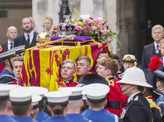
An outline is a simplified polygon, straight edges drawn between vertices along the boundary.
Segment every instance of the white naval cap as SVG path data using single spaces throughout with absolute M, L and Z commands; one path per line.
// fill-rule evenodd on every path
M 69 98 L 71 94 L 71 91 L 67 90 L 66 91 L 62 90 L 57 90 L 59 91 L 49 92 L 44 95 L 48 98 L 47 99 L 48 103 L 53 103 L 51 104 L 58 103 L 63 103 L 68 102 Z
M 77 100 L 82 98 L 82 87 L 63 87 L 59 88 L 59 91 L 62 90 L 64 91 L 69 90 L 71 92 L 70 99 L 71 100 Z
M 24 87 L 33 93 L 31 94 L 33 95 L 37 95 L 44 96 L 44 93 L 45 95 L 48 91 L 48 89 L 46 88 L 34 86 L 29 86 L 31 87 Z
M 85 95 L 87 99 L 94 100 L 100 100 L 106 98 L 106 97 L 109 92 L 110 91 L 109 86 L 108 86 L 104 84 L 96 83 L 92 83 L 94 84 L 90 84 L 83 87 L 83 95 Z
M 20 87 L 17 85 L 12 85 L 4 84 L 0 84 L 0 97 L 9 96 L 10 89 L 11 90 L 15 88 Z
M 10 91 L 9 94 L 10 101 L 13 103 L 21 103 L 19 104 L 23 103 L 26 104 L 31 104 L 32 98 L 32 92 L 27 89 L 24 87 L 19 87 L 21 88 L 16 88 Z
M 39 103 L 42 99 L 42 97 L 38 95 L 33 95 L 32 98 L 32 105 L 34 106 L 39 104 Z

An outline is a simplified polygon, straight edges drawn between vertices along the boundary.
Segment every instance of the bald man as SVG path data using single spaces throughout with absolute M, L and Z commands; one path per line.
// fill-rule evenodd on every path
M 14 49 L 15 42 L 14 41 L 17 37 L 18 32 L 16 27 L 14 26 L 9 26 L 7 30 L 6 37 L 7 35 L 7 41 L 6 41 L 3 43 L 2 44 L 3 51 L 7 51 L 12 49 L 13 47 Z

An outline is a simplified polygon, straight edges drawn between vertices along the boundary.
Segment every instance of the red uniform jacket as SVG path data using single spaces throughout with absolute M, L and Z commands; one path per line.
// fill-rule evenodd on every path
M 3 71 L 4 67 L 1 61 L 0 63 L 0 73 Z
M 64 87 L 73 87 L 77 85 L 77 82 L 75 82 L 71 79 L 72 80 L 64 81 L 59 81 L 58 84 L 59 86 Z
M 14 85 L 18 85 L 17 81 L 11 81 L 13 82 L 8 82 L 8 84 Z
M 77 84 L 77 82 L 70 82 L 72 83 L 67 83 L 66 86 L 69 87 L 75 87 Z
M 110 91 L 108 95 L 108 104 L 106 109 L 112 113 L 117 115 L 120 116 L 122 112 L 122 108 L 125 107 L 126 103 L 128 99 L 128 96 L 127 96 L 123 94 L 122 93 L 120 86 L 117 82 L 118 81 L 118 77 L 117 79 L 114 79 L 114 77 L 111 77 L 106 79 L 110 88 Z

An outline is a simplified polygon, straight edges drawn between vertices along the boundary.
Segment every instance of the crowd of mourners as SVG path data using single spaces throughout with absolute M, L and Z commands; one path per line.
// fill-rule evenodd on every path
M 141 64 L 138 64 L 136 57 L 132 54 L 125 54 L 121 57 L 114 54 L 110 54 L 100 53 L 94 63 L 94 69 L 91 65 L 91 59 L 87 56 L 81 56 L 77 58 L 75 62 L 69 59 L 64 60 L 61 64 L 59 72 L 60 76 L 59 81 L 57 82 L 60 88 L 56 91 L 50 91 L 46 88 L 34 86 L 25 87 L 21 79 L 21 75 L 24 53 L 23 52 L 16 54 L 11 50 L 24 44 L 26 49 L 36 45 L 36 38 L 38 33 L 35 29 L 35 23 L 32 17 L 26 17 L 22 19 L 22 26 L 23 32 L 19 35 L 16 26 L 10 26 L 7 30 L 7 40 L 0 45 L 0 53 L 6 55 L 0 55 L 0 121 L 5 122 L 36 122 L 40 121 L 45 122 L 120 122 L 164 122 L 164 60 L 164 29 L 162 25 L 154 25 L 152 28 L 152 35 L 153 43 L 144 46 Z M 50 17 L 45 17 L 43 24 L 43 31 L 52 34 L 53 19 Z M 91 68 L 95 70 L 91 72 Z

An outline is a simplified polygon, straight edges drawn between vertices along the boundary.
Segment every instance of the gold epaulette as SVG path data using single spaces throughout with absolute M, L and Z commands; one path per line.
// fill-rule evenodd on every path
M 108 77 L 107 76 L 106 81 L 107 81 L 109 86 L 112 86 L 110 85 L 114 86 L 114 77 L 112 76 Z
M 120 75 L 119 73 L 119 78 L 122 78 L 123 77 L 123 73 L 121 73 Z
M 0 47 L 0 53 L 3 52 L 3 48 L 1 44 Z
M 154 108 L 158 110 L 159 110 L 160 114 L 161 112 L 161 108 L 151 99 L 149 99 L 149 96 L 145 98 L 148 100 L 148 101 L 150 105 L 151 110 L 153 108 Z

